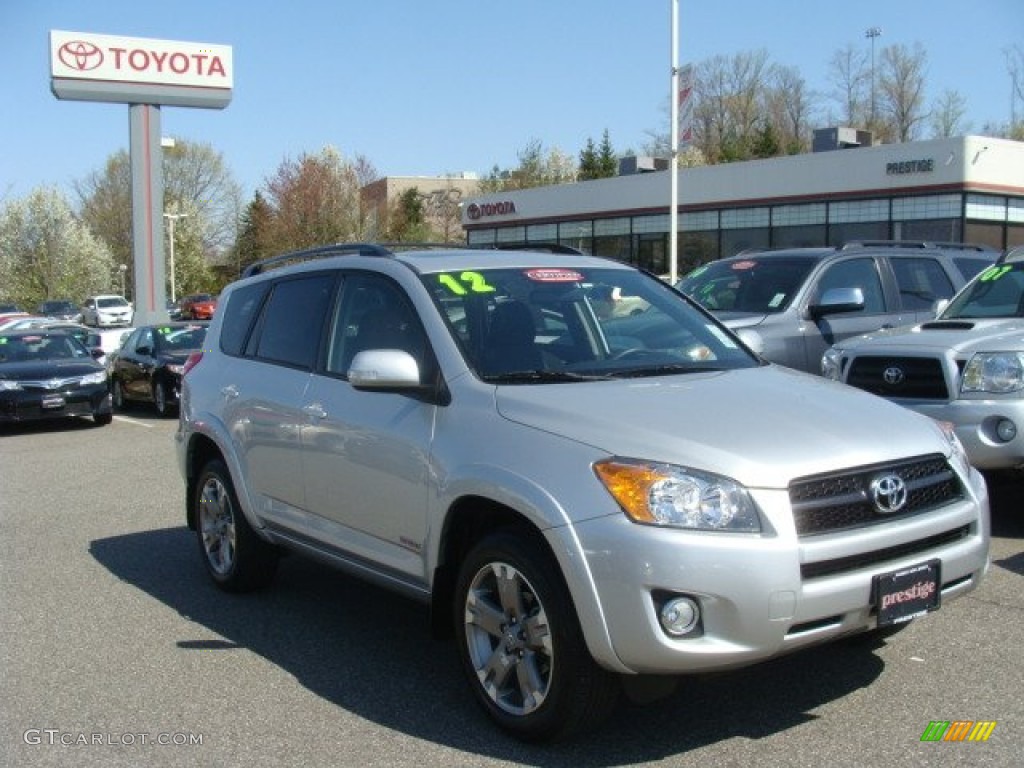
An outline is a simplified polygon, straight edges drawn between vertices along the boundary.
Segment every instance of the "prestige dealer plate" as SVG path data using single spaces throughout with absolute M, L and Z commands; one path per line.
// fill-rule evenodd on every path
M 875 605 L 877 609 L 878 617 L 877 623 L 880 627 L 907 621 L 937 609 L 940 604 L 940 560 L 933 560 L 912 567 L 876 576 L 874 582 Z

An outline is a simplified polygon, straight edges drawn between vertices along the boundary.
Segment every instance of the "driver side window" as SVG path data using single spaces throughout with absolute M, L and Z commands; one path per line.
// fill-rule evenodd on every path
M 840 288 L 861 288 L 865 302 L 864 314 L 881 314 L 886 311 L 883 288 L 874 258 L 856 258 L 842 261 L 827 268 L 819 281 L 815 297 L 819 302 L 829 290 Z

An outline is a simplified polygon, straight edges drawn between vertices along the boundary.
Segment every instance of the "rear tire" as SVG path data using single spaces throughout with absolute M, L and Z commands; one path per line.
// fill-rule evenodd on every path
M 509 530 L 488 535 L 471 550 L 460 567 L 455 593 L 454 620 L 459 654 L 466 676 L 480 705 L 497 724 L 517 738 L 530 742 L 558 740 L 595 727 L 611 713 L 622 687 L 617 676 L 598 666 L 586 647 L 570 596 L 553 557 L 525 535 Z
M 124 395 L 123 386 L 119 379 L 114 379 L 112 383 L 112 404 L 114 409 L 120 411 L 126 410 L 127 406 Z
M 248 592 L 263 588 L 270 584 L 276 572 L 278 557 L 277 550 L 253 531 L 240 507 L 227 466 L 219 459 L 213 459 L 203 467 L 195 487 L 194 507 L 196 514 L 196 528 L 199 547 L 206 570 L 217 586 L 227 592 Z
M 171 399 L 167 390 L 167 385 L 164 381 L 158 380 L 152 385 L 152 393 L 154 405 L 157 413 L 161 418 L 167 418 L 172 415 Z

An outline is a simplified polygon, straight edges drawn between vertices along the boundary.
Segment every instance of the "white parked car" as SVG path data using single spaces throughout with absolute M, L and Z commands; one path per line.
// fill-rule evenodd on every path
M 104 327 L 131 326 L 134 315 L 134 310 L 132 306 L 124 297 L 117 295 L 98 295 L 87 298 L 82 306 L 82 323 L 97 327 Z

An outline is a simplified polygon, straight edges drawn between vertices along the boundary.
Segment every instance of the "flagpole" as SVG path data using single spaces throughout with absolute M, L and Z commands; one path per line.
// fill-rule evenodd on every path
M 669 250 L 670 284 L 675 285 L 678 278 L 678 235 L 677 231 L 679 128 L 679 70 L 677 65 L 678 59 L 678 0 L 671 0 L 671 66 L 670 131 L 670 196 L 669 219 Z

